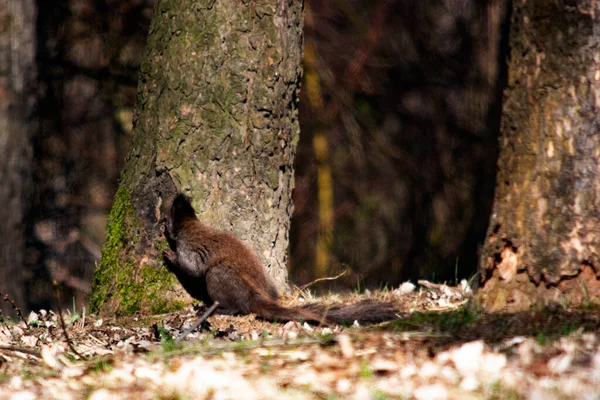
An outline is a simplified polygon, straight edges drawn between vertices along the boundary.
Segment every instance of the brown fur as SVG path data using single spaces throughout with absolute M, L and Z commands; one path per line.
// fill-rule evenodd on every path
M 218 312 L 228 314 L 243 314 L 254 313 L 265 319 L 278 321 L 301 320 L 319 323 L 352 323 L 356 320 L 360 322 L 378 322 L 396 318 L 396 311 L 391 303 L 381 302 L 365 301 L 332 309 L 326 309 L 318 305 L 291 308 L 283 306 L 279 303 L 277 290 L 255 253 L 239 239 L 231 233 L 217 230 L 205 225 L 197 218 L 188 198 L 180 193 L 175 199 L 167 214 L 165 234 L 172 249 L 165 250 L 164 257 L 167 266 L 178 278 L 186 290 L 194 297 L 209 305 L 217 301 L 220 305 Z

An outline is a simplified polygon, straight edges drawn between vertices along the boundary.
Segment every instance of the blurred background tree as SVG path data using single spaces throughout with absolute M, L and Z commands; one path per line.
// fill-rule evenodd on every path
M 503 1 L 479 1 L 457 0 L 417 2 L 401 1 L 346 1 L 308 0 L 305 27 L 305 79 L 300 110 L 302 131 L 296 163 L 295 211 L 291 234 L 292 282 L 307 282 L 321 274 L 335 275 L 344 270 L 351 272 L 336 283 L 338 287 L 380 287 L 420 278 L 447 281 L 470 276 L 476 271 L 478 250 L 486 231 L 494 191 L 499 111 L 500 30 L 503 19 Z
M 32 185 L 32 136 L 38 131 L 36 84 L 37 77 L 36 60 L 36 8 L 34 0 L 0 0 L 0 205 L 0 239 L 0 298 L 9 293 L 17 305 L 24 305 L 26 272 L 24 266 L 26 233 L 25 222 Z M 11 312 L 11 306 L 3 301 L 0 305 L 0 316 Z
M 48 307 L 55 298 L 50 286 L 52 279 L 64 283 L 68 289 L 63 298 L 73 298 L 78 307 L 85 306 L 95 265 L 100 256 L 106 222 L 130 140 L 132 109 L 136 94 L 138 70 L 152 10 L 152 1 L 140 0 L 117 1 L 73 0 L 38 1 L 37 25 L 38 38 L 39 102 L 41 128 L 33 137 L 34 169 L 33 173 L 34 187 L 27 229 L 28 237 L 26 293 L 30 308 Z
M 305 73 L 300 107 L 301 133 L 296 162 L 295 214 L 292 222 L 290 258 L 291 281 L 300 284 L 347 269 L 350 273 L 321 289 L 391 286 L 408 279 L 452 280 L 474 274 L 477 264 L 477 252 L 486 232 L 493 197 L 498 134 L 501 31 L 503 0 L 438 0 L 425 2 L 346 0 L 308 0 L 305 28 Z M 78 308 L 86 305 L 93 272 L 104 238 L 104 229 L 130 140 L 131 122 L 139 65 L 151 16 L 153 0 L 37 0 L 37 61 L 40 128 L 32 134 L 33 164 L 33 193 L 25 214 L 26 264 L 24 279 L 27 308 L 50 307 L 54 298 L 49 284 L 53 279 L 64 283 Z

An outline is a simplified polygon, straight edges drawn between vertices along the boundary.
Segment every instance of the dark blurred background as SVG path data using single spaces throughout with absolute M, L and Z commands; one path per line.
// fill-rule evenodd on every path
M 297 152 L 290 262 L 291 281 L 300 286 L 319 277 L 347 272 L 342 278 L 316 286 L 322 290 L 393 287 L 406 280 L 425 279 L 450 282 L 476 273 L 478 250 L 487 228 L 494 190 L 499 108 L 499 84 L 502 79 L 502 1 L 450 0 L 429 1 L 311 0 L 306 1 L 305 40 L 305 71 L 300 108 L 302 133 Z M 152 12 L 152 0 L 37 0 L 36 90 L 39 127 L 32 135 L 32 188 L 26 214 L 25 302 L 28 308 L 50 307 L 55 298 L 50 283 L 56 279 L 68 287 L 64 298 L 73 300 L 76 307 L 85 307 L 95 264 L 100 256 L 106 222 L 130 140 L 138 71 Z
M 314 278 L 316 272 L 334 275 L 344 270 L 350 271 L 339 283 L 344 287 L 390 287 L 408 279 L 426 279 L 451 282 L 474 274 L 477 266 L 478 248 L 485 236 L 494 191 L 499 107 L 498 91 L 503 1 L 446 0 L 442 1 L 314 1 L 308 1 L 305 25 L 305 73 L 300 110 L 302 132 L 296 164 L 295 215 L 292 225 L 292 278 L 294 282 L 304 282 Z M 326 173 L 331 174 L 332 199 L 328 208 L 318 194 Z M 319 150 L 327 146 L 327 156 L 320 157 Z

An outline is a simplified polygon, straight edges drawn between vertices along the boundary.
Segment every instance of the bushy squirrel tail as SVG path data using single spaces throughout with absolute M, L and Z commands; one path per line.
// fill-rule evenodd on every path
M 392 302 L 388 302 L 372 300 L 363 300 L 355 303 L 341 305 L 328 308 L 318 304 L 304 306 L 303 308 L 323 316 L 324 320 L 329 322 L 333 322 L 344 325 L 351 325 L 356 321 L 361 324 L 376 323 L 393 320 L 398 318 L 398 310 Z
M 336 306 L 329 308 L 317 303 L 298 307 L 285 307 L 274 301 L 261 297 L 256 298 L 251 302 L 250 311 L 267 320 L 283 322 L 294 320 L 305 321 L 320 324 L 336 324 L 351 325 L 356 321 L 361 324 L 370 323 L 375 323 L 398 319 L 398 310 L 392 302 L 387 302 L 370 300 L 366 300 L 346 305 Z
M 312 310 L 308 308 L 300 307 L 286 307 L 273 300 L 267 299 L 261 296 L 258 296 L 250 302 L 250 312 L 257 314 L 261 318 L 272 321 L 283 322 L 295 320 L 310 322 L 318 324 L 330 324 L 336 322 L 332 320 L 328 320 L 323 312 L 319 312 L 319 310 Z

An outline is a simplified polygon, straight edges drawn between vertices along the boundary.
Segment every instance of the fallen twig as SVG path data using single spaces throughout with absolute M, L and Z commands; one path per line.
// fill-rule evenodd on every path
M 0 344 L 0 350 L 19 352 L 35 356 L 39 358 L 41 358 L 41 354 L 39 351 L 32 349 L 16 346 L 1 346 Z
M 267 348 L 276 347 L 282 347 L 289 346 L 294 347 L 305 344 L 325 344 L 335 342 L 337 338 L 326 339 L 315 337 L 310 338 L 292 339 L 274 339 L 268 340 L 260 339 L 256 341 L 246 343 L 242 342 L 226 343 L 213 343 L 208 347 L 203 345 L 202 347 L 187 347 L 167 353 L 166 354 L 167 358 L 184 354 L 213 354 L 225 351 L 250 350 L 263 347 Z
M 347 270 L 342 271 L 339 275 L 332 277 L 325 277 L 319 278 L 308 283 L 304 285 L 299 288 L 300 291 L 303 291 L 310 286 L 319 282 L 324 281 L 335 280 L 341 277 L 347 273 Z
M 70 350 L 77 356 L 82 359 L 84 358 L 75 348 L 68 334 L 62 313 L 62 307 L 61 302 L 60 289 L 57 282 L 55 280 L 54 285 L 56 290 L 57 302 L 58 313 L 59 319 L 64 335 L 65 339 Z
M 16 305 L 15 301 L 7 294 L 3 295 L 3 300 L 9 302 L 14 310 L 15 310 L 20 319 L 24 322 L 27 328 L 29 328 L 27 321 L 23 315 L 20 308 Z M 0 293 L 0 296 L 2 296 L 2 293 Z
M 445 284 L 438 284 L 434 283 L 424 280 L 419 280 L 416 282 L 420 285 L 425 287 L 429 289 L 440 289 L 444 287 L 448 287 L 449 286 L 444 283 Z
M 213 305 L 201 316 L 200 316 L 192 326 L 192 327 L 182 332 L 180 336 L 176 339 L 175 343 L 179 343 L 189 334 L 200 326 L 218 307 L 220 302 L 216 301 L 215 301 Z

